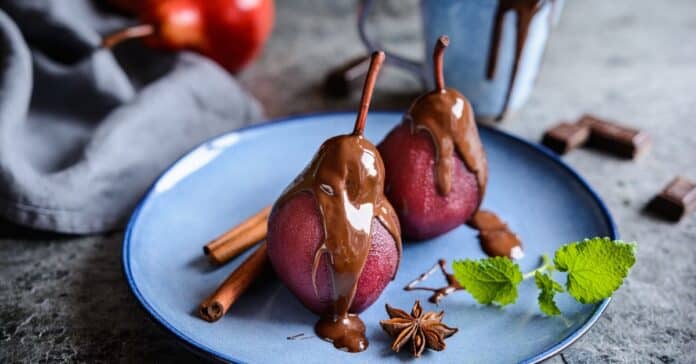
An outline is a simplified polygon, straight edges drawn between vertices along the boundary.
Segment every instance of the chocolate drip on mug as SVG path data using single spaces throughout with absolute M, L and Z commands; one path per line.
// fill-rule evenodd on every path
M 530 25 L 535 15 L 541 8 L 545 1 L 553 2 L 553 0 L 499 0 L 495 16 L 488 58 L 486 75 L 489 80 L 493 79 L 497 70 L 498 56 L 500 48 L 500 42 L 502 34 L 505 14 L 509 11 L 514 11 L 516 15 L 516 29 L 515 52 L 512 70 L 502 109 L 498 119 L 503 117 L 508 107 L 523 50 L 526 43 Z
M 479 209 L 469 221 L 469 226 L 479 231 L 479 239 L 482 250 L 489 256 L 500 256 L 507 257 L 511 259 L 521 259 L 524 255 L 522 245 L 518 236 L 510 230 L 506 223 L 501 220 L 495 213 Z
M 428 271 L 423 273 L 417 278 L 407 284 L 404 288 L 405 291 L 423 290 L 432 292 L 432 294 L 429 298 L 429 302 L 436 304 L 439 304 L 440 300 L 445 297 L 454 292 L 465 289 L 456 279 L 453 274 L 447 272 L 445 267 L 446 263 L 446 259 L 439 259 L 437 263 L 432 266 Z M 439 288 L 421 287 L 417 285 L 423 282 L 439 268 L 445 279 L 447 284 L 447 285 Z
M 362 136 L 369 101 L 379 67 L 383 61 L 384 54 L 379 52 L 372 56 L 371 70 L 366 81 L 360 113 L 353 134 L 333 137 L 324 142 L 311 162 L 279 198 L 276 208 L 297 194 L 307 192 L 314 196 L 318 204 L 324 231 L 324 240 L 315 253 L 312 274 L 314 288 L 317 293 L 316 276 L 321 258 L 327 254 L 330 269 L 332 288 L 332 311 L 322 316 L 314 327 L 318 336 L 333 343 L 336 348 L 354 352 L 366 350 L 368 344 L 365 334 L 365 326 L 357 315 L 349 313 L 361 274 L 371 247 L 371 231 L 373 219 L 377 218 L 395 240 L 400 259 L 401 253 L 400 227 L 395 211 L 384 195 L 384 164 L 375 146 Z
M 410 123 L 412 133 L 422 130 L 427 131 L 434 142 L 436 154 L 435 158 L 437 185 L 439 192 L 444 195 L 448 194 L 451 189 L 452 185 L 454 163 L 457 163 L 455 150 L 464 162 L 467 168 L 476 175 L 480 202 L 483 198 L 487 181 L 487 160 L 478 133 L 471 105 L 467 99 L 455 89 L 445 87 L 442 69 L 444 49 L 448 46 L 449 40 L 446 36 L 441 36 L 436 45 L 434 53 L 434 68 L 436 84 L 436 89 L 417 98 L 407 112 L 404 121 Z

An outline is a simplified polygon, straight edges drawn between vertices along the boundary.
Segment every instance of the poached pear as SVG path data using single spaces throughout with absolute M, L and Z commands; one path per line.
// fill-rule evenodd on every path
M 376 147 L 362 135 L 373 88 L 384 57 L 384 52 L 375 52 L 372 57 L 363 92 L 360 111 L 352 134 L 333 137 L 324 142 L 308 166 L 286 189 L 274 205 L 269 217 L 267 243 L 270 261 L 278 276 L 306 307 L 321 316 L 315 327 L 316 335 L 333 343 L 336 348 L 354 352 L 366 350 L 368 344 L 363 323 L 357 315 L 375 301 L 396 273 L 401 253 L 400 227 L 396 213 L 384 194 L 384 165 Z
M 398 214 L 404 237 L 413 240 L 427 239 L 443 234 L 468 221 L 477 210 L 484 196 L 487 180 L 487 163 L 470 103 L 461 93 L 454 89 L 445 87 L 443 71 L 443 56 L 450 39 L 441 35 L 435 47 L 433 59 L 436 86 L 434 90 L 423 95 L 416 99 L 405 114 L 401 123 L 388 134 L 378 147 L 386 167 L 385 192 Z

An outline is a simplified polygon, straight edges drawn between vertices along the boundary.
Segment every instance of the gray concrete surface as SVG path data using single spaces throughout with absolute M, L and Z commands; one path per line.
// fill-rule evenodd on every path
M 545 128 L 562 119 L 573 119 L 589 111 L 645 129 L 654 137 L 654 150 L 637 162 L 628 162 L 583 149 L 572 153 L 564 159 L 586 177 L 604 198 L 615 217 L 623 239 L 639 241 L 638 261 L 628 280 L 599 322 L 582 339 L 549 362 L 556 363 L 696 363 L 696 214 L 678 224 L 664 223 L 640 211 L 647 200 L 677 173 L 696 179 L 696 3 L 692 0 L 649 1 L 569 0 L 560 24 L 552 36 L 537 86 L 527 107 L 500 127 L 530 140 L 538 140 Z M 131 295 L 122 276 L 120 261 L 121 233 L 88 237 L 63 237 L 37 233 L 4 224 L 0 226 L 0 363 L 26 362 L 195 362 L 200 361 L 149 320 Z M 362 51 L 354 28 L 353 1 L 279 0 L 276 31 L 261 61 L 242 75 L 243 82 L 261 99 L 271 117 L 310 111 L 345 109 L 356 106 L 357 95 L 345 100 L 328 100 L 321 96 L 318 85 L 327 69 Z M 416 0 L 391 0 L 381 7 L 379 27 L 385 34 L 386 43 L 412 54 L 420 53 Z M 404 108 L 418 90 L 416 81 L 400 71 L 386 70 L 379 82 L 374 108 Z

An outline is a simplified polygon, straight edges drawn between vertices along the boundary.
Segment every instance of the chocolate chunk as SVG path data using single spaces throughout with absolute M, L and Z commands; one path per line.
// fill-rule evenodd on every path
M 644 153 L 649 147 L 651 143 L 651 139 L 645 132 L 605 120 L 599 119 L 593 116 L 584 115 L 577 124 L 590 128 L 590 136 L 588 145 L 617 155 L 626 158 L 633 159 Z
M 648 205 L 648 209 L 672 221 L 678 221 L 696 209 L 696 182 L 692 181 L 680 176 L 678 176 L 665 187 L 663 191 L 654 198 Z
M 563 122 L 546 131 L 541 143 L 559 154 L 564 154 L 572 150 L 585 144 L 590 135 L 590 128 L 576 123 L 574 124 Z

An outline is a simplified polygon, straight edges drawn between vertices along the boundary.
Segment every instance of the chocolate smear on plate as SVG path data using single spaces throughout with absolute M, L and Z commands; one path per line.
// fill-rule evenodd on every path
M 489 256 L 493 257 L 498 256 L 507 257 L 514 260 L 521 259 L 524 255 L 521 241 L 517 235 L 509 229 L 506 223 L 501 220 L 499 216 L 492 212 L 484 210 L 478 210 L 468 222 L 469 226 L 479 231 L 479 239 L 482 250 Z
M 456 291 L 463 290 L 465 289 L 456 279 L 453 274 L 447 272 L 445 267 L 446 263 L 446 259 L 439 259 L 437 263 L 432 266 L 429 270 L 419 275 L 419 277 L 408 283 L 404 288 L 405 291 L 411 291 L 420 290 L 433 292 L 428 301 L 438 305 L 441 299 Z M 438 269 L 440 270 L 444 277 L 447 284 L 448 285 L 438 288 L 424 287 L 418 285 L 425 281 Z

